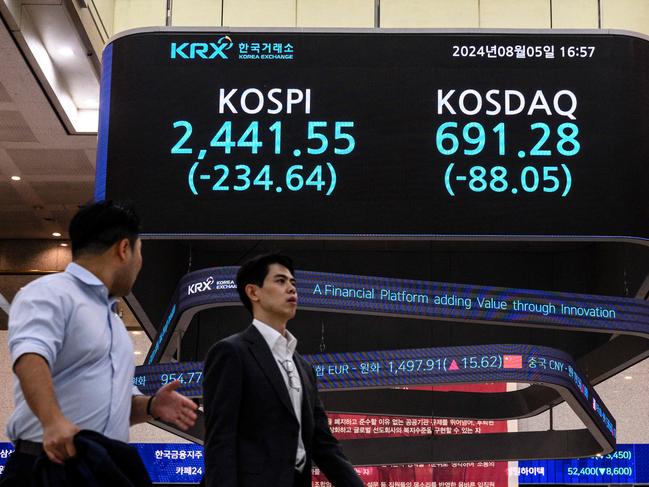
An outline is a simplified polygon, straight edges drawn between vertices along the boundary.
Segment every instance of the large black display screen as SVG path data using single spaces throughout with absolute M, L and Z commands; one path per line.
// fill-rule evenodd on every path
M 648 242 L 649 207 L 643 204 L 649 185 L 649 43 L 643 38 L 614 34 L 376 32 L 195 32 L 161 31 L 135 33 L 113 40 L 104 52 L 96 198 L 132 199 L 143 217 L 145 235 L 268 235 L 402 237 L 428 236 L 626 238 Z

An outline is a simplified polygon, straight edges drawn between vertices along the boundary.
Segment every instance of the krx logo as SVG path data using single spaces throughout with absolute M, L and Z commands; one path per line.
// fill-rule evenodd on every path
M 190 295 L 209 290 L 212 290 L 212 284 L 214 283 L 214 279 L 211 275 L 203 282 L 193 283 L 188 286 L 188 295 Z
M 225 52 L 233 47 L 233 42 L 229 36 L 223 36 L 215 43 L 181 43 L 171 42 L 171 59 L 175 59 L 179 58 L 184 59 L 194 59 L 198 58 L 207 59 L 214 59 L 218 57 L 224 59 L 228 59 L 228 58 Z

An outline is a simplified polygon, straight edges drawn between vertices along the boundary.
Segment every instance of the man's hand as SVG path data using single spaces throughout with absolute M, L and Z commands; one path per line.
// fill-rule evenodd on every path
M 173 424 L 185 431 L 194 425 L 197 418 L 195 411 L 198 407 L 194 402 L 175 391 L 182 385 L 179 381 L 173 381 L 160 388 L 155 395 L 151 407 L 152 416 Z
M 61 415 L 58 419 L 44 425 L 43 430 L 43 448 L 49 459 L 54 463 L 61 464 L 76 455 L 76 450 L 74 444 L 74 437 L 81 429 Z
M 43 427 L 43 444 L 44 450 L 51 461 L 60 464 L 74 456 L 76 452 L 73 441 L 73 437 L 80 429 L 64 416 L 58 404 L 54 390 L 48 362 L 41 356 L 33 353 L 25 353 L 18 358 L 14 365 L 14 371 L 18 378 L 26 401 L 33 413 L 37 416 Z

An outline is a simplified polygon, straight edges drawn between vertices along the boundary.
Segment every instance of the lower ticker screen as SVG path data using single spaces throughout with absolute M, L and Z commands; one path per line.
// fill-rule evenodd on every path
M 417 385 L 455 384 L 485 382 L 516 382 L 549 384 L 570 390 L 605 435 L 614 441 L 616 434 L 615 421 L 593 388 L 584 379 L 568 355 L 550 348 L 525 345 L 493 345 L 489 346 L 477 346 L 338 353 L 303 356 L 312 366 L 318 379 L 318 388 L 322 390 L 346 390 Z M 189 396 L 202 397 L 202 362 L 183 363 L 156 364 L 137 367 L 133 381 L 143 393 L 152 394 L 163 385 L 177 379 L 181 384 L 179 391 Z
M 649 483 L 649 444 L 618 444 L 615 452 L 603 456 L 580 459 L 519 461 L 519 484 L 628 484 Z
M 605 456 L 577 459 L 506 462 L 466 462 L 455 464 L 367 467 L 358 467 L 357 472 L 369 487 L 402 487 L 404 482 L 411 482 L 411 486 L 431 487 L 508 487 L 508 480 L 518 480 L 519 485 L 547 484 L 649 484 L 649 444 L 618 444 L 616 451 Z M 199 483 L 204 473 L 203 447 L 193 444 L 137 443 L 136 447 L 154 483 Z M 0 443 L 0 477 L 3 473 L 7 460 L 14 450 L 12 443 Z M 314 481 L 322 487 L 330 486 L 325 478 L 316 468 Z M 411 421 L 407 418 L 400 418 L 399 423 L 404 425 Z M 333 428 L 333 420 L 346 421 L 350 418 L 332 418 L 330 422 Z

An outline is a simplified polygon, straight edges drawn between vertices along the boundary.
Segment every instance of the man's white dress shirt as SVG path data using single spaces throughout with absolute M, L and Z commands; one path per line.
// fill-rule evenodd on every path
M 252 323 L 262 335 L 268 346 L 274 358 L 286 385 L 296 417 L 300 425 L 299 430 L 296 458 L 296 469 L 302 472 L 305 466 L 306 454 L 302 437 L 302 432 L 301 407 L 303 394 L 301 381 L 297 367 L 293 359 L 293 355 L 296 349 L 297 343 L 297 339 L 286 329 L 286 338 L 273 328 L 257 319 L 254 319 Z

